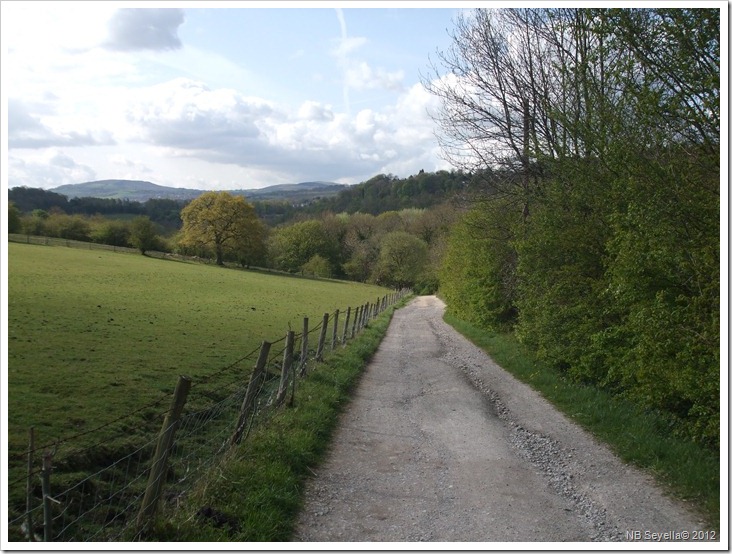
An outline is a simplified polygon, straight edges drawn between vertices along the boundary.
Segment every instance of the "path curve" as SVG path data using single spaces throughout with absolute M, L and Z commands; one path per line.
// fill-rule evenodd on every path
M 665 497 L 650 477 L 622 462 L 530 388 L 517 380 L 443 321 L 444 304 L 434 296 L 422 296 L 396 311 L 384 340 L 361 379 L 349 408 L 342 416 L 327 459 L 306 487 L 306 501 L 296 528 L 295 541 L 339 542 L 422 541 L 453 542 L 556 542 L 621 541 L 637 537 L 656 539 L 651 533 L 703 530 L 705 525 L 681 503 Z

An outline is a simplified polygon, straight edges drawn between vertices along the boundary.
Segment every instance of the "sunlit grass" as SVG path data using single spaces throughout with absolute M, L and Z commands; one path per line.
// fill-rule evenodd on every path
M 313 280 L 151 258 L 133 254 L 9 243 L 8 300 L 8 447 L 12 467 L 23 467 L 29 427 L 34 426 L 37 446 L 89 431 L 72 442 L 72 448 L 105 441 L 107 429 L 94 431 L 97 426 L 132 413 L 146 405 L 169 397 L 180 374 L 188 375 L 196 383 L 256 350 L 262 340 L 277 341 L 290 329 L 301 331 L 303 317 L 309 317 L 312 330 L 324 313 L 372 302 L 390 292 L 383 288 L 354 283 Z M 125 445 L 139 434 L 156 432 L 160 424 L 155 415 L 166 410 L 168 404 L 141 413 L 123 428 Z M 239 368 L 243 386 L 254 360 Z M 109 456 L 119 454 L 112 447 Z

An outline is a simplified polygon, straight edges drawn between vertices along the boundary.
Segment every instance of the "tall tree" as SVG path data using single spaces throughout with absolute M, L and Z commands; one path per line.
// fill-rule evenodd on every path
M 211 248 L 216 256 L 216 265 L 223 265 L 224 255 L 228 253 L 236 254 L 246 245 L 262 239 L 261 229 L 254 208 L 241 196 L 236 196 L 225 192 L 207 192 L 195 199 L 180 212 L 183 223 L 180 243 L 187 246 Z

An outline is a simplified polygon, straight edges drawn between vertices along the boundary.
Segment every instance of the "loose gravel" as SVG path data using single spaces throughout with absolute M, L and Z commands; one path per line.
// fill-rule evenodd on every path
M 444 304 L 434 296 L 420 297 L 396 312 L 385 338 L 361 380 L 352 401 L 342 418 L 327 459 L 306 487 L 306 503 L 300 515 L 294 540 L 324 542 L 578 542 L 676 538 L 706 530 L 703 521 L 682 503 L 666 496 L 650 476 L 622 462 L 608 449 L 550 405 L 544 398 L 495 364 L 491 358 L 442 321 Z

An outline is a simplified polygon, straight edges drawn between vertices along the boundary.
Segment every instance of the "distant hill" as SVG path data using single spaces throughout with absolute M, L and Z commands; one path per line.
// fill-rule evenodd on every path
M 67 196 L 68 198 L 85 197 L 127 200 L 143 202 L 151 198 L 161 198 L 181 200 L 187 200 L 195 198 L 205 191 L 199 190 L 168 187 L 145 181 L 123 180 L 102 180 L 75 184 L 66 184 L 49 190 Z
M 233 194 L 242 194 L 248 199 L 253 201 L 274 200 L 280 200 L 294 202 L 304 202 L 316 199 L 336 196 L 341 191 L 350 186 L 331 182 L 321 181 L 313 181 L 294 184 L 286 184 L 274 185 L 258 189 L 246 189 L 230 191 Z
M 442 170 L 432 173 L 422 171 L 406 178 L 380 174 L 362 183 L 350 185 L 321 181 L 274 185 L 258 189 L 240 189 L 229 192 L 243 195 L 252 203 L 259 217 L 272 227 L 303 216 L 315 218 L 324 213 L 360 212 L 378 215 L 387 211 L 397 211 L 408 208 L 426 209 L 441 204 L 455 196 L 465 199 L 476 193 L 484 194 L 491 189 L 491 174 L 474 174 Z M 8 190 L 8 199 L 24 214 L 36 209 L 48 210 L 57 207 L 68 213 L 94 215 L 141 214 L 149 216 L 153 221 L 170 228 L 180 227 L 179 214 L 185 203 L 205 192 L 201 190 L 167 187 L 144 181 L 108 180 L 62 186 L 49 190 L 17 186 Z
M 84 197 L 126 200 L 142 202 L 152 199 L 191 200 L 201 195 L 204 190 L 164 186 L 145 181 L 123 180 L 102 180 L 75 184 L 66 184 L 49 190 L 55 193 L 61 194 L 69 198 Z M 345 189 L 347 185 L 323 181 L 313 181 L 293 184 L 282 184 L 270 186 L 259 189 L 241 189 L 228 191 L 233 194 L 242 195 L 251 200 L 286 200 L 295 202 L 304 201 L 336 195 L 339 191 Z

